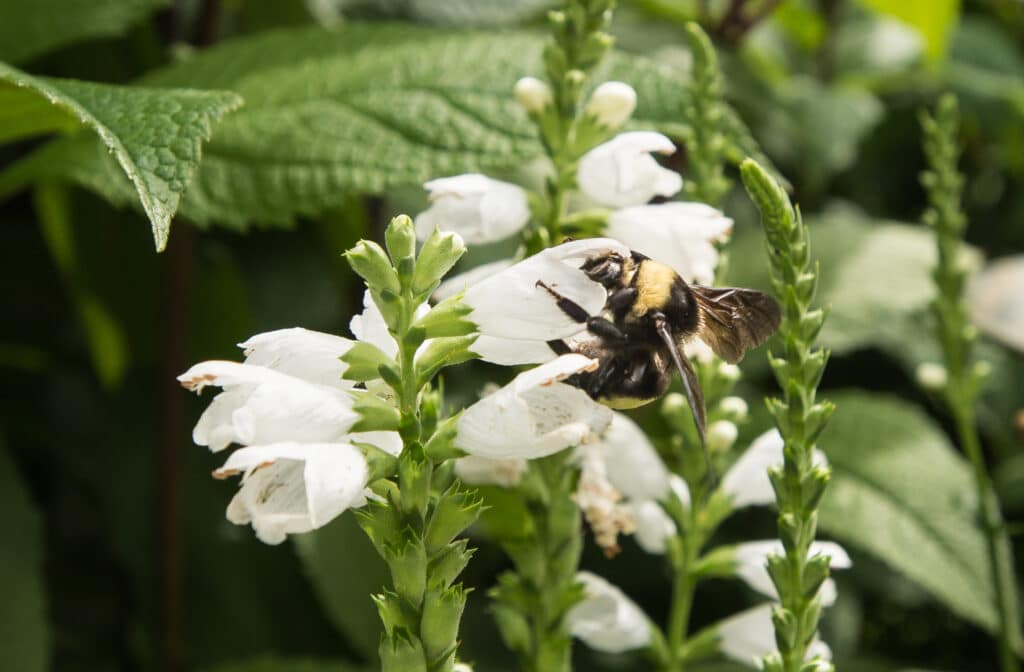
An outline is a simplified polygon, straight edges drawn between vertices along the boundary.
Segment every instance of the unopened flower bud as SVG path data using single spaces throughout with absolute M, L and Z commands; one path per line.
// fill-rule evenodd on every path
M 709 450 L 713 452 L 724 452 L 729 450 L 735 442 L 738 436 L 738 430 L 735 424 L 728 420 L 719 420 L 708 425 L 706 436 L 707 445 Z
M 940 364 L 932 362 L 925 362 L 918 366 L 915 373 L 916 380 L 921 387 L 931 391 L 937 391 L 943 389 L 946 385 L 948 381 L 948 373 L 945 367 Z
M 635 109 L 637 101 L 637 95 L 632 86 L 622 82 L 612 81 L 601 84 L 594 92 L 586 108 L 586 112 L 594 116 L 599 124 L 611 128 L 618 128 L 628 120 Z
M 749 409 L 747 402 L 743 399 L 737 396 L 730 396 L 722 399 L 720 403 L 721 410 L 735 421 L 742 421 L 746 419 L 748 415 Z
M 552 93 L 549 85 L 545 82 L 534 77 L 524 77 L 517 81 L 514 87 L 514 95 L 518 103 L 529 113 L 539 113 L 552 102 Z
M 739 380 L 741 374 L 739 367 L 733 364 L 724 363 L 719 366 L 719 373 L 723 379 L 733 382 Z

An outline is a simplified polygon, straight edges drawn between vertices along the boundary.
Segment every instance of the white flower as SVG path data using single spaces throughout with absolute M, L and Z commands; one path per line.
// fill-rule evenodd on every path
M 947 385 L 948 379 L 948 373 L 946 369 L 943 365 L 933 362 L 925 362 L 918 365 L 915 371 L 915 376 L 918 383 L 921 387 L 927 390 L 936 391 L 943 389 Z
M 729 396 L 722 399 L 719 403 L 719 407 L 721 411 L 737 421 L 741 421 L 747 418 L 749 411 L 749 407 L 747 403 L 743 398 L 736 396 Z
M 618 210 L 609 215 L 606 235 L 637 251 L 671 267 L 687 281 L 707 285 L 713 282 L 719 255 L 713 243 L 727 238 L 733 227 L 733 221 L 711 206 L 694 202 L 673 202 L 656 205 L 639 205 Z
M 463 302 L 473 309 L 468 318 L 477 324 L 481 336 L 474 342 L 472 349 L 486 361 L 507 365 L 539 362 L 552 359 L 554 354 L 545 343 L 549 340 L 569 337 L 584 330 L 584 326 L 572 320 L 557 305 L 550 294 L 537 284 L 541 281 L 576 303 L 590 314 L 599 314 L 608 296 L 604 287 L 590 279 L 579 267 L 590 257 L 613 251 L 625 256 L 629 255 L 629 249 L 612 239 L 599 238 L 574 241 L 549 248 L 471 285 L 465 292 Z
M 648 553 L 660 555 L 665 553 L 668 539 L 677 533 L 676 525 L 657 501 L 649 500 L 638 500 L 631 503 L 634 528 L 633 536 L 639 546 Z
M 526 468 L 526 461 L 518 458 L 494 459 L 472 455 L 457 459 L 454 464 L 456 474 L 465 484 L 476 485 L 496 485 L 502 487 L 512 487 L 517 485 Z
M 516 82 L 513 93 L 517 101 L 527 112 L 532 113 L 540 112 L 552 102 L 552 93 L 549 85 L 545 82 L 534 77 L 523 77 Z
M 714 452 L 726 452 L 732 447 L 738 436 L 738 428 L 731 420 L 718 420 L 707 426 L 706 441 L 709 451 Z
M 363 454 L 355 447 L 342 443 L 305 443 L 284 442 L 237 449 L 213 476 L 223 478 L 242 473 L 241 488 L 228 506 L 227 517 L 234 524 L 251 524 L 259 539 L 268 544 L 279 544 L 290 534 L 309 532 L 326 524 L 348 508 L 365 504 L 364 492 L 368 475 L 368 468 Z
M 418 239 L 425 240 L 436 228 L 457 233 L 468 244 L 485 243 L 507 238 L 522 229 L 530 220 L 530 210 L 526 192 L 519 186 L 493 179 L 481 174 L 465 174 L 428 181 L 424 186 L 430 191 L 431 206 L 414 219 Z
M 636 91 L 628 84 L 616 81 L 609 81 L 602 84 L 596 88 L 589 101 L 586 108 L 586 113 L 594 116 L 599 124 L 613 129 L 621 126 L 629 119 L 636 107 L 637 101 Z
M 597 575 L 585 571 L 578 573 L 576 577 L 585 587 L 586 597 L 569 611 L 566 617 L 567 626 L 571 634 L 597 650 L 612 653 L 618 653 L 648 646 L 651 634 L 649 620 L 640 608 L 616 587 Z
M 493 458 L 511 458 L 534 459 L 592 440 L 611 423 L 611 411 L 590 399 L 581 389 L 559 382 L 572 375 L 593 369 L 597 362 L 581 355 L 568 354 L 520 374 L 509 384 L 467 408 L 459 418 L 456 446 L 472 455 Z
M 757 437 L 750 446 L 723 476 L 721 487 L 722 491 L 727 494 L 736 509 L 754 505 L 766 505 L 775 502 L 774 492 L 767 473 L 769 467 L 782 465 L 784 460 L 783 453 L 783 440 L 777 429 L 773 429 Z M 814 465 L 827 465 L 827 460 L 821 450 L 814 449 L 812 461 Z
M 604 206 L 620 208 L 645 204 L 655 196 L 672 196 L 682 188 L 682 179 L 678 174 L 659 165 L 650 153 L 672 154 L 675 150 L 674 144 L 664 135 L 648 131 L 635 131 L 621 134 L 585 154 L 580 161 L 577 177 L 579 188 L 587 197 Z
M 339 359 L 353 346 L 351 340 L 335 335 L 294 327 L 258 334 L 239 344 L 244 351 L 246 364 L 265 367 L 312 382 L 347 389 L 354 387 L 356 383 L 341 378 L 348 366 Z
M 512 266 L 514 261 L 506 259 L 482 264 L 462 273 L 446 278 L 433 293 L 432 300 L 438 302 L 445 300 L 492 276 Z
M 766 563 L 769 554 L 785 555 L 784 548 L 780 540 L 765 540 L 741 543 L 734 548 L 734 559 L 736 564 L 735 573 L 753 589 L 778 601 L 778 593 L 768 573 Z M 821 554 L 829 557 L 831 569 L 846 569 L 852 566 L 852 562 L 848 554 L 838 543 L 817 541 L 811 543 L 809 557 Z M 820 590 L 820 595 L 823 606 L 832 606 L 837 596 L 834 579 L 827 579 Z
M 719 650 L 727 657 L 755 668 L 759 667 L 758 661 L 776 648 L 774 636 L 774 627 L 771 617 L 773 604 L 763 604 L 736 614 L 718 623 L 715 627 L 719 636 Z M 808 648 L 807 661 L 817 656 L 827 660 L 831 659 L 831 651 L 827 645 L 816 637 Z
M 968 305 L 972 322 L 982 331 L 1019 352 L 1024 352 L 1024 293 L 1020 292 L 1024 284 L 1024 255 L 1020 254 L 999 259 L 987 265 L 984 269 L 972 276 L 967 288 Z
M 215 398 L 203 414 L 192 433 L 195 444 L 209 446 L 212 451 L 222 450 L 232 442 L 250 445 L 289 441 L 332 442 L 341 440 L 358 418 L 352 407 L 352 400 L 347 392 L 330 386 L 316 384 L 263 367 L 234 362 L 212 360 L 195 365 L 177 379 L 185 386 L 199 393 L 207 385 L 222 387 L 224 391 Z

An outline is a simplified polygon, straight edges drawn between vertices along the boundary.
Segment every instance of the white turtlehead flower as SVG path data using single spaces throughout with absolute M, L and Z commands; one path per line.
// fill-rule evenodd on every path
M 676 150 L 674 145 L 664 134 L 648 131 L 636 131 L 621 134 L 585 154 L 580 160 L 577 176 L 578 186 L 585 195 L 596 203 L 609 207 L 620 208 L 643 205 L 655 196 L 672 196 L 682 188 L 682 179 L 678 174 L 659 165 L 650 153 L 671 154 Z
M 222 467 L 214 472 L 216 479 L 242 474 L 241 488 L 227 507 L 227 519 L 238 525 L 251 524 L 259 539 L 268 544 L 279 544 L 290 534 L 309 532 L 326 524 L 348 508 L 365 504 L 364 492 L 369 472 L 363 453 L 353 446 L 343 443 L 307 443 L 284 442 L 238 449 L 232 453 Z
M 527 467 L 526 460 L 517 458 L 503 458 L 495 459 L 472 455 L 456 459 L 454 464 L 455 472 L 461 481 L 470 485 L 496 485 L 502 487 L 513 487 L 518 484 Z
M 516 100 L 527 112 L 532 113 L 539 112 L 552 103 L 552 92 L 550 86 L 545 82 L 534 77 L 523 77 L 516 82 L 513 93 Z
M 193 441 L 214 451 L 222 450 L 232 443 L 251 445 L 287 441 L 332 442 L 341 440 L 358 418 L 352 407 L 352 400 L 347 391 L 306 381 L 262 366 L 215 360 L 196 364 L 178 378 L 184 386 L 199 393 L 207 385 L 221 387 L 224 391 L 215 397 L 193 430 Z
M 658 555 L 665 554 L 667 546 L 667 540 L 676 534 L 677 530 L 675 523 L 668 515 L 660 504 L 654 500 L 638 500 L 631 503 L 634 530 L 633 535 L 638 545 L 647 553 Z
M 768 467 L 781 466 L 784 460 L 783 454 L 784 442 L 777 429 L 773 429 L 757 437 L 748 448 L 724 475 L 721 486 L 722 491 L 728 495 L 735 509 L 757 505 L 768 505 L 776 500 L 767 472 Z M 814 465 L 827 465 L 827 459 L 819 449 L 814 449 L 812 460 Z
M 481 174 L 465 174 L 428 181 L 424 186 L 429 192 L 430 207 L 415 217 L 416 234 L 421 241 L 427 239 L 435 229 L 455 232 L 468 244 L 488 243 L 506 238 L 520 231 L 530 220 L 530 211 L 526 191 L 517 185 L 493 179 Z
M 352 347 L 353 342 L 349 339 L 334 335 L 295 327 L 266 332 L 258 334 L 239 344 L 246 356 L 245 364 L 264 367 L 311 382 L 346 389 L 354 388 L 355 382 L 341 378 L 348 366 L 339 359 Z
M 606 235 L 637 251 L 671 267 L 686 281 L 706 285 L 712 284 L 719 256 L 714 243 L 726 239 L 732 230 L 733 221 L 711 206 L 695 202 L 671 202 L 655 205 L 638 205 L 617 210 L 609 216 Z
M 586 107 L 586 112 L 594 117 L 600 125 L 613 129 L 621 126 L 629 119 L 636 107 L 637 101 L 636 91 L 628 84 L 616 81 L 608 81 L 598 86 L 593 93 Z
M 482 264 L 462 273 L 449 277 L 442 281 L 431 297 L 433 301 L 438 302 L 445 300 L 494 275 L 512 266 L 515 262 L 508 259 L 502 259 L 497 261 Z
M 611 411 L 595 402 L 583 391 L 570 385 L 559 382 L 577 373 L 593 370 L 599 362 L 577 354 L 568 354 L 524 372 L 504 387 L 475 403 L 465 410 L 458 421 L 455 445 L 469 454 L 483 457 L 505 459 L 511 458 L 530 459 L 542 457 L 594 440 L 611 423 Z
M 774 627 L 771 616 L 773 604 L 763 604 L 736 614 L 718 623 L 715 627 L 719 636 L 719 649 L 722 654 L 736 661 L 756 668 L 760 667 L 759 662 L 763 657 L 776 649 L 774 634 Z M 808 648 L 806 660 L 819 657 L 825 660 L 831 660 L 831 649 L 816 636 Z
M 767 570 L 767 559 L 770 554 L 783 556 L 786 552 L 780 540 L 764 540 L 740 543 L 734 549 L 735 573 L 754 590 L 778 601 L 778 594 Z M 831 569 L 848 569 L 853 565 L 848 553 L 838 544 L 833 542 L 817 541 L 811 543 L 809 557 L 824 555 L 829 556 Z M 823 583 L 819 593 L 823 607 L 831 606 L 837 598 L 837 593 L 834 580 L 830 578 Z
M 651 625 L 643 611 L 618 588 L 595 574 L 583 571 L 578 573 L 576 579 L 584 585 L 586 597 L 569 611 L 566 617 L 567 626 L 571 634 L 580 639 L 593 649 L 610 653 L 618 653 L 645 647 L 650 643 Z
M 554 354 L 547 345 L 548 340 L 571 337 L 585 328 L 567 316 L 557 305 L 548 292 L 537 284 L 541 281 L 579 305 L 590 314 L 599 314 L 608 296 L 604 287 L 590 279 L 579 267 L 592 256 L 613 252 L 628 256 L 629 248 L 607 237 L 568 242 L 545 250 L 483 279 L 467 288 L 462 301 L 473 309 L 468 318 L 476 324 L 481 335 L 471 349 L 486 361 L 506 365 L 546 362 L 554 358 Z

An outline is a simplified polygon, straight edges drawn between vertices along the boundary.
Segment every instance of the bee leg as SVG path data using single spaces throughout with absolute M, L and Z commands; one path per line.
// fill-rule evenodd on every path
M 638 292 L 635 287 L 626 287 L 614 291 L 609 294 L 607 301 L 607 308 L 616 314 L 623 309 L 632 305 L 636 300 Z
M 563 355 L 572 353 L 572 348 L 561 339 L 547 340 L 547 344 L 552 351 L 557 355 Z
M 584 308 L 575 302 L 561 294 L 539 279 L 535 286 L 545 290 L 554 298 L 560 310 L 564 313 L 571 319 L 581 324 L 585 324 L 588 320 L 590 316 Z
M 612 379 L 618 369 L 617 362 L 614 358 L 602 359 L 597 370 L 590 375 L 590 380 L 587 382 L 585 390 L 590 397 L 596 400 L 600 398 L 605 386 L 610 379 Z

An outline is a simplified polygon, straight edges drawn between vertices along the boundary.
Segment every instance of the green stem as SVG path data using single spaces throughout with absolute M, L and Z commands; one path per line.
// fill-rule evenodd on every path
M 687 547 L 683 561 L 674 568 L 672 602 L 667 629 L 670 658 L 666 672 L 683 672 L 684 666 L 681 656 L 687 637 L 688 626 L 696 581 L 691 572 L 694 557 Z

